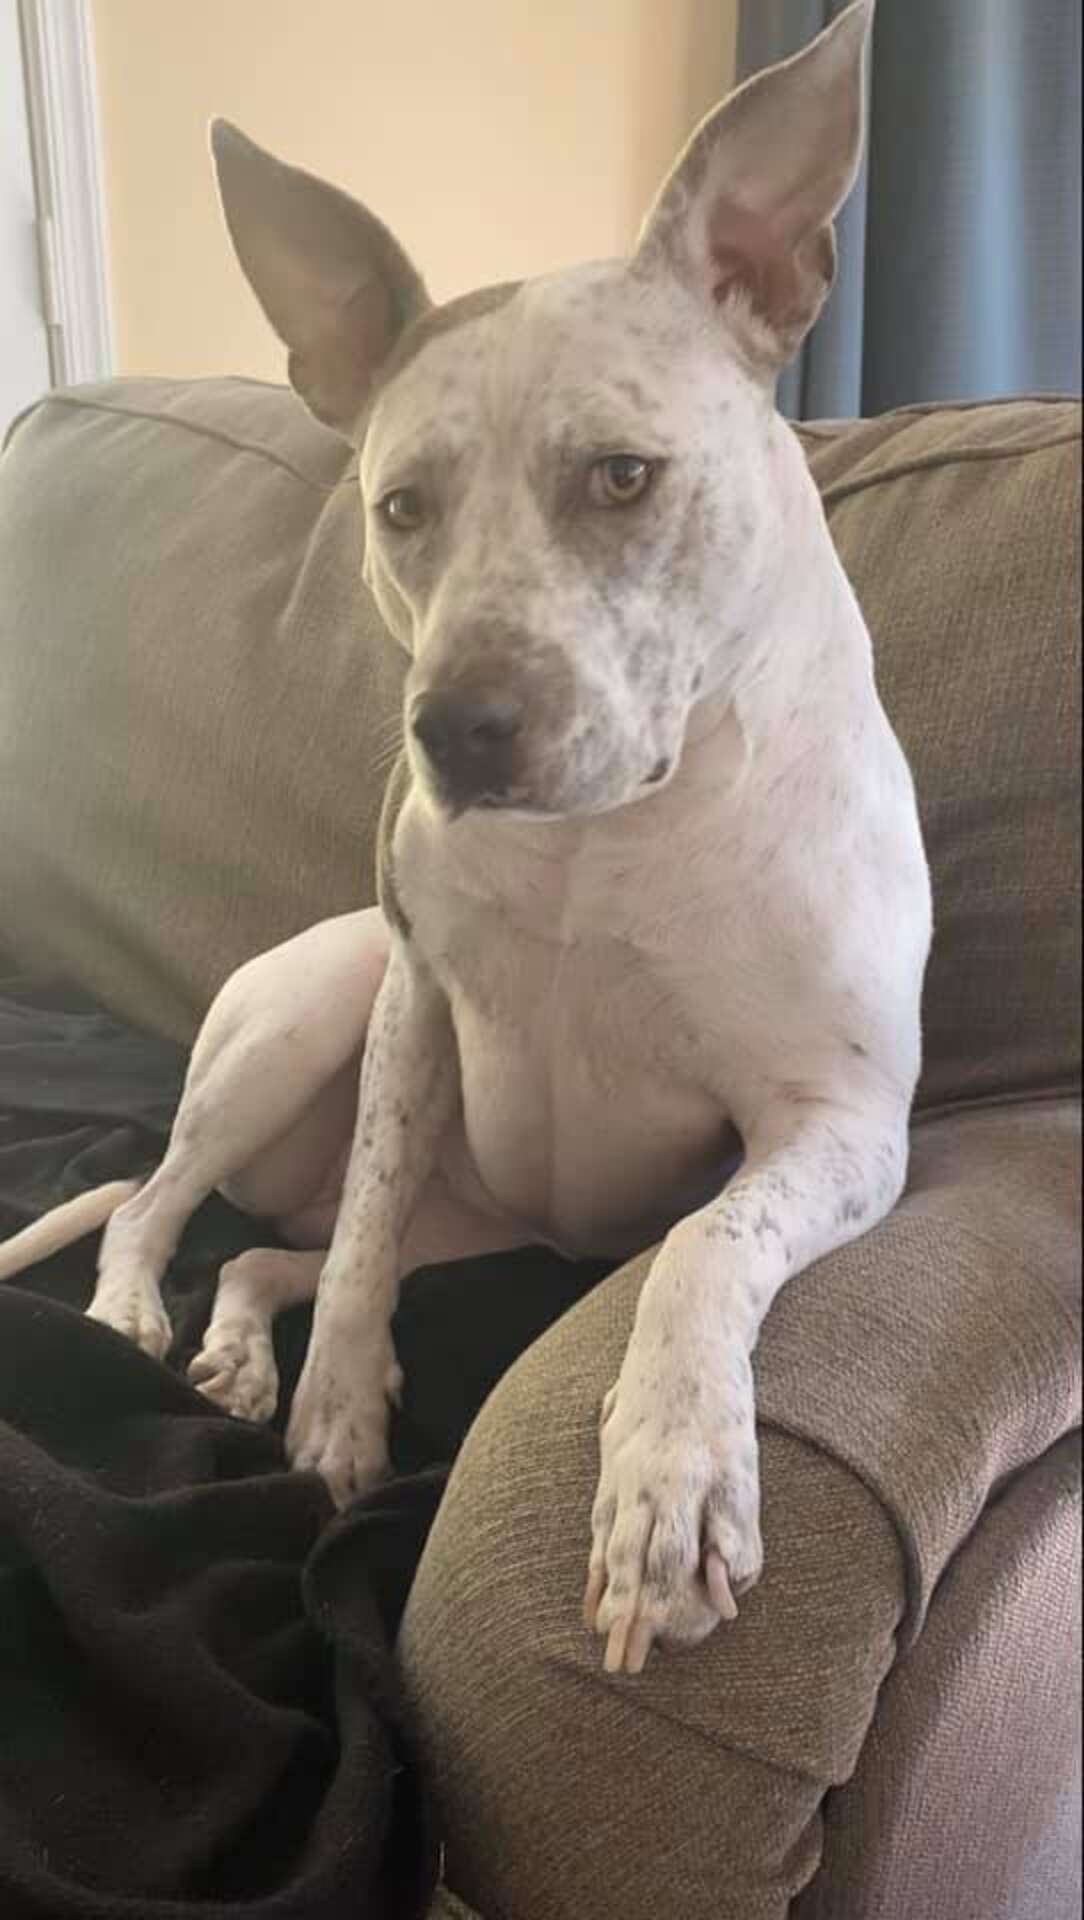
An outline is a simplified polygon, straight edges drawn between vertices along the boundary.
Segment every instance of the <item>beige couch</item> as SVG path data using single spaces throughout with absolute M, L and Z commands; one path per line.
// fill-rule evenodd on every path
M 595 1463 L 595 1412 L 628 1332 L 643 1262 L 607 1281 L 517 1364 L 487 1405 L 463 1451 L 417 1578 L 400 1649 L 446 1817 L 448 1884 L 492 1920 L 1067 1920 L 1079 1910 L 1077 1535 L 1079 1520 L 1078 1184 L 1079 976 L 1078 849 L 1079 409 L 1061 402 L 918 410 L 803 435 L 836 537 L 872 625 L 885 698 L 915 768 L 935 880 L 938 931 L 926 1002 L 927 1051 L 909 1192 L 889 1223 L 791 1285 L 769 1317 L 757 1358 L 768 1570 L 737 1624 L 685 1657 L 656 1657 L 639 1682 L 609 1680 L 577 1618 Z M 0 938 L 33 966 L 58 967 L 129 1017 L 188 1038 L 216 985 L 241 959 L 316 918 L 372 896 L 375 814 L 392 753 L 402 663 L 364 598 L 352 462 L 285 391 L 245 382 L 131 382 L 53 397 L 20 423 L 0 472 Z

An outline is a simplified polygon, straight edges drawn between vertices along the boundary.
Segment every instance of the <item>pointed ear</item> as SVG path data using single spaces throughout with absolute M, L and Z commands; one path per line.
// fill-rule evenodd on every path
M 818 314 L 835 278 L 834 218 L 854 184 L 860 164 L 864 131 L 863 57 L 873 17 L 874 0 L 859 0 L 797 57 L 758 74 L 711 112 L 693 135 L 645 221 L 635 260 L 645 272 L 670 272 L 708 301 L 726 309 L 752 361 L 773 377 L 793 355 Z
M 223 119 L 211 122 L 210 142 L 225 222 L 239 262 L 274 330 L 289 349 L 289 379 L 316 417 L 350 438 L 358 431 L 374 375 L 405 326 L 430 305 L 424 284 L 393 236 L 373 215 L 346 194 L 303 171 L 280 162 Z

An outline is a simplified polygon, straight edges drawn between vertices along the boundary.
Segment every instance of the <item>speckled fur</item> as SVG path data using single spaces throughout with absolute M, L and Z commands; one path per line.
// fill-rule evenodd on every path
M 255 1208 L 271 1194 L 298 1244 L 317 1245 L 335 1221 L 288 1436 L 294 1460 L 323 1472 L 340 1502 L 384 1472 L 387 1403 L 399 1380 L 389 1329 L 400 1273 L 423 1260 L 532 1241 L 615 1258 L 659 1241 L 622 1367 L 603 1405 L 586 1611 L 613 1667 L 637 1672 L 652 1640 L 695 1641 L 733 1608 L 762 1566 L 752 1354 L 763 1318 L 786 1279 L 879 1221 L 900 1194 L 920 1051 L 919 1002 L 930 933 L 929 887 L 909 772 L 876 696 L 866 627 L 835 554 L 799 446 L 774 409 L 764 356 L 779 364 L 823 300 L 831 274 L 830 222 L 858 162 L 861 51 L 871 8 L 861 0 L 806 57 L 756 82 L 704 124 L 656 205 L 635 256 L 484 292 L 418 318 L 414 270 L 382 296 L 365 276 L 343 311 L 406 316 L 370 365 L 340 336 L 329 296 L 295 321 L 322 409 L 359 441 L 369 587 L 411 660 L 403 715 L 408 751 L 392 783 L 381 836 L 381 916 L 353 915 L 267 956 L 228 985 L 199 1042 L 165 1166 L 110 1222 L 95 1312 L 158 1351 L 167 1335 L 156 1279 L 186 1209 L 216 1182 Z M 513 693 L 526 715 L 509 785 L 496 809 L 455 810 L 410 729 L 419 694 L 464 686 Z M 233 1411 L 265 1410 L 272 1396 L 270 1311 L 315 1282 L 314 1256 L 300 1252 L 232 1272 L 195 1377 Z M 227 129 L 216 149 L 234 232 L 267 172 L 264 247 L 284 169 Z M 602 511 L 588 491 L 593 463 L 625 451 L 655 462 L 655 480 L 636 505 Z M 288 342 L 298 276 L 242 245 L 245 267 Z M 416 531 L 390 530 L 379 502 L 406 486 L 425 502 Z M 336 1114 L 364 1037 L 362 1085 L 350 1153 Z M 292 189 L 306 209 L 309 263 L 322 205 L 313 182 Z M 328 213 L 329 246 L 350 222 L 339 198 Z M 344 993 L 352 952 L 368 989 Z M 327 287 L 352 284 L 339 259 Z

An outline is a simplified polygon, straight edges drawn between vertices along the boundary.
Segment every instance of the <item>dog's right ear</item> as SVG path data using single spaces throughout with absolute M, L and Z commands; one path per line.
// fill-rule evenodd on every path
M 387 228 L 350 196 L 304 171 L 281 162 L 224 119 L 211 122 L 210 142 L 225 221 L 239 262 L 275 332 L 288 348 L 290 381 L 318 419 L 351 439 L 359 433 L 373 377 L 404 328 L 430 305 L 423 281 Z
M 864 131 L 863 66 L 874 14 L 874 0 L 855 0 L 826 30 L 797 56 L 755 75 L 705 118 L 686 147 L 645 222 L 636 256 L 642 271 L 672 273 L 698 296 L 729 312 L 734 331 L 753 364 L 772 377 L 793 356 L 818 314 L 833 282 L 836 260 L 833 220 L 854 184 L 860 164 Z

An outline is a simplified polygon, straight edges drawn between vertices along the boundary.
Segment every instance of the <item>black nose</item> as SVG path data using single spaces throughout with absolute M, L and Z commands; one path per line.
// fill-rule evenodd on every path
M 411 710 L 411 729 L 433 766 L 458 799 L 465 802 L 484 794 L 499 797 L 514 780 L 517 741 L 524 727 L 523 705 L 508 692 L 448 690 L 424 692 L 416 697 Z

